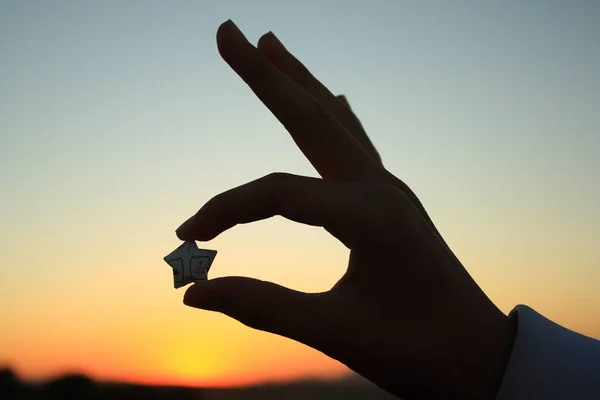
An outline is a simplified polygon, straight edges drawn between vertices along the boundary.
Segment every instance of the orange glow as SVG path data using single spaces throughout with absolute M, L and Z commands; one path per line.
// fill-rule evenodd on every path
M 318 175 L 285 128 L 219 55 L 215 39 L 217 26 L 232 17 L 252 42 L 272 29 L 335 94 L 345 94 L 379 152 L 385 169 L 412 187 L 448 244 L 486 294 L 506 314 L 517 304 L 526 304 L 552 320 L 581 333 L 600 339 L 600 115 L 597 109 L 600 102 L 597 9 L 591 12 L 576 2 L 513 2 L 509 8 L 502 2 L 442 2 L 434 7 L 428 2 L 294 1 L 257 5 L 248 0 L 221 1 L 141 2 L 22 1 L 0 2 L 0 366 L 13 368 L 23 379 L 40 380 L 66 373 L 82 373 L 98 380 L 193 386 L 227 386 L 311 378 L 338 378 L 349 372 L 341 363 L 292 340 L 251 329 L 223 315 L 189 308 L 181 304 L 186 288 L 174 290 L 171 270 L 162 258 L 180 244 L 174 230 L 214 196 L 277 170 L 310 177 Z M 328 291 L 344 273 L 350 252 L 323 229 L 276 218 L 237 226 L 200 246 L 219 251 L 208 277 L 248 276 L 307 292 Z
M 37 380 L 71 372 L 84 373 L 98 380 L 131 382 L 154 385 L 204 386 L 208 387 L 248 385 L 268 381 L 284 381 L 310 377 L 339 378 L 348 372 L 346 367 L 318 352 L 294 341 L 251 329 L 220 314 L 192 309 L 180 303 L 184 290 L 171 289 L 169 267 L 161 261 L 161 255 L 172 246 L 157 246 L 141 259 L 136 259 L 135 244 L 127 250 L 118 245 L 101 260 L 91 262 L 91 266 L 75 280 L 65 280 L 60 287 L 45 287 L 45 281 L 32 281 L 28 287 L 29 293 L 40 293 L 40 297 L 15 295 L 19 300 L 20 307 L 2 308 L 2 321 L 11 321 L 0 329 L 3 362 L 14 368 L 23 378 Z M 347 259 L 347 250 L 326 237 L 325 232 L 287 226 L 290 236 L 309 244 L 315 260 L 310 264 L 302 264 L 304 249 L 288 245 L 286 251 L 270 251 L 266 244 L 255 243 L 252 250 L 266 254 L 260 264 L 250 265 L 235 245 L 227 240 L 215 241 L 220 253 L 212 277 L 241 274 L 250 270 L 255 277 L 273 280 L 298 289 L 310 291 L 323 290 L 330 286 L 342 272 Z M 518 302 L 529 304 L 557 322 L 591 336 L 600 337 L 600 327 L 597 320 L 584 317 L 596 306 L 584 297 L 577 297 L 577 288 L 558 282 L 535 287 L 533 279 L 511 282 L 489 278 L 485 270 L 476 269 L 471 271 L 496 303 L 507 313 Z M 141 266 L 119 273 L 97 274 L 93 271 L 110 270 L 112 264 L 131 263 L 135 260 Z M 468 265 L 485 265 L 486 253 L 473 251 L 462 257 Z M 502 265 L 517 261 L 499 257 L 488 267 L 500 269 Z M 139 280 L 137 276 L 143 265 L 148 266 L 145 280 Z M 253 237 L 251 229 L 246 227 L 239 230 L 247 237 Z M 271 244 L 286 240 L 272 236 Z M 58 268 L 60 258 L 48 260 Z M 270 221 L 271 226 L 279 227 L 280 221 Z M 244 243 L 230 235 L 234 242 Z M 504 291 L 509 286 L 513 292 Z M 460 240 L 457 247 L 460 255 Z

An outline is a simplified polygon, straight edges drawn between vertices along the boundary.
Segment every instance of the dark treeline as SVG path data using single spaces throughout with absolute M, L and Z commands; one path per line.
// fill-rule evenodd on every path
M 370 384 L 366 384 L 357 378 L 336 382 L 303 381 L 294 383 L 265 385 L 245 388 L 215 389 L 151 386 L 97 382 L 85 376 L 79 375 L 68 375 L 44 383 L 34 384 L 23 382 L 9 369 L 0 370 L 0 399 L 4 400 L 29 399 L 35 400 L 58 399 L 124 400 L 135 399 L 158 400 L 268 400 L 275 399 L 298 400 L 302 399 L 327 400 L 343 399 L 348 400 L 368 399 L 379 400 L 391 400 L 396 398 Z

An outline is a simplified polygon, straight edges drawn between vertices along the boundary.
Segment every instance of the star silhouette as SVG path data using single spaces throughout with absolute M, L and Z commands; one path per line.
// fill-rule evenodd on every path
M 173 268 L 174 288 L 182 287 L 196 280 L 206 280 L 208 272 L 218 251 L 213 250 L 199 249 L 194 241 L 186 241 L 163 259 Z

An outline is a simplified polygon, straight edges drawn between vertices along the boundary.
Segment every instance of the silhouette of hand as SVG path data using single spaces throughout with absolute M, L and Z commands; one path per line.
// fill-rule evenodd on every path
M 286 128 L 296 143 L 323 179 L 275 173 L 217 195 L 176 231 L 180 239 L 207 241 L 238 224 L 256 221 L 279 215 L 294 221 L 324 228 L 351 250 L 347 272 L 330 291 L 322 293 L 302 293 L 271 283 L 243 277 L 226 277 L 195 283 L 185 294 L 184 303 L 190 306 L 224 313 L 251 327 L 292 338 L 327 354 L 388 391 L 407 399 L 443 398 L 492 399 L 498 389 L 510 351 L 515 328 L 513 322 L 492 304 L 446 245 L 417 198 L 407 186 L 383 167 L 377 153 L 344 97 L 333 96 L 270 32 L 261 38 L 257 48 L 250 44 L 232 22 L 228 21 L 219 28 L 217 38 L 220 54 Z

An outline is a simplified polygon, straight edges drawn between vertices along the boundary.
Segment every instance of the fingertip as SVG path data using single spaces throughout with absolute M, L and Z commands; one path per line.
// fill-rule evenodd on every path
M 192 230 L 194 229 L 187 230 L 183 230 L 177 229 L 175 233 L 178 238 L 183 241 L 197 241 L 206 242 L 213 239 L 217 236 L 216 234 L 199 232 Z
M 200 212 L 198 212 L 187 220 L 176 229 L 175 232 L 178 238 L 183 241 L 193 240 L 202 241 L 208 241 L 213 239 L 225 230 L 230 228 L 235 225 L 225 225 L 224 228 L 219 229 L 219 227 L 214 225 L 214 219 L 208 218 Z
M 220 24 L 219 28 L 217 30 L 217 36 L 221 35 L 227 32 L 228 30 L 233 29 L 237 29 L 237 28 L 236 24 L 231 20 L 233 19 L 229 19 Z
M 272 38 L 274 35 L 272 31 L 269 31 L 261 36 L 258 41 L 257 46 L 260 50 L 261 49 L 268 45 L 272 39 Z
M 235 23 L 231 20 L 233 19 L 229 19 L 225 21 L 219 26 L 219 29 L 221 29 L 221 28 L 233 25 L 235 26 Z
M 269 31 L 260 37 L 257 46 L 260 49 L 268 48 L 270 49 L 282 51 L 280 50 L 286 50 L 282 43 L 276 35 L 271 31 Z
M 230 53 L 229 48 L 234 45 L 235 41 L 247 41 L 247 40 L 241 31 L 233 21 L 230 19 L 220 25 L 217 31 L 216 37 L 217 45 L 218 49 L 220 53 L 224 58 Z
M 337 95 L 336 98 L 343 104 L 348 108 L 350 109 L 351 108 L 347 99 L 345 95 L 341 94 L 343 95 Z
M 214 293 L 210 291 L 209 286 L 210 286 L 209 281 L 197 281 L 191 286 L 187 289 L 184 295 L 183 301 L 184 305 L 191 307 L 210 310 L 215 310 L 214 303 Z
M 216 32 L 216 35 L 217 43 L 219 43 L 223 37 L 227 35 L 227 32 L 231 25 L 235 25 L 231 19 L 228 19 L 228 20 L 220 24 Z
M 196 214 L 188 219 L 177 228 L 175 232 L 177 236 L 180 240 L 191 240 L 191 228 L 193 227 Z
M 177 237 L 182 241 L 187 241 L 192 240 L 189 236 L 185 231 L 178 228 L 175 232 Z
M 186 289 L 186 292 L 184 293 L 183 302 L 184 305 L 193 307 L 192 294 L 190 294 L 190 289 L 191 289 L 196 285 L 193 285 Z

